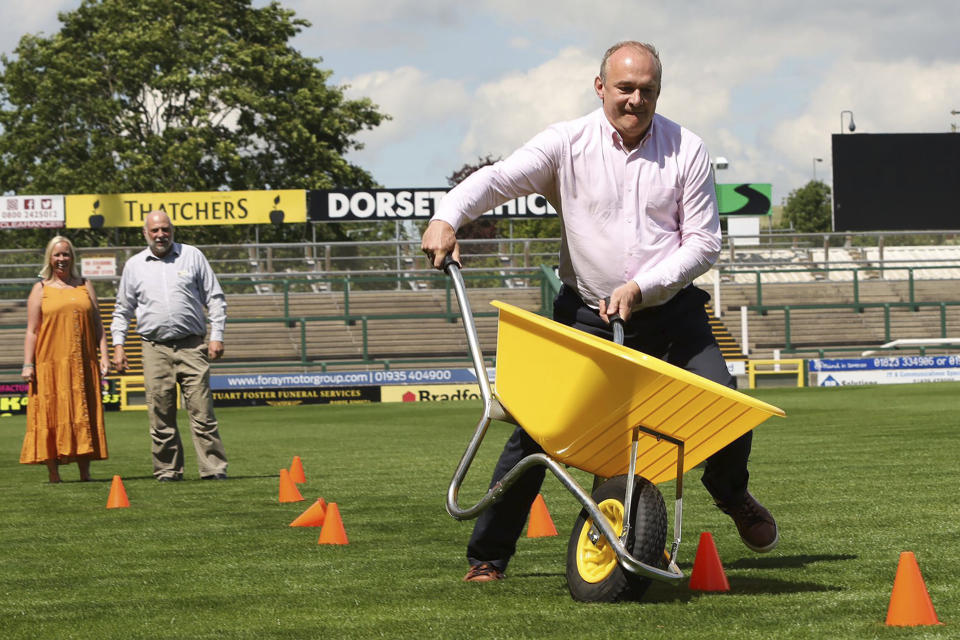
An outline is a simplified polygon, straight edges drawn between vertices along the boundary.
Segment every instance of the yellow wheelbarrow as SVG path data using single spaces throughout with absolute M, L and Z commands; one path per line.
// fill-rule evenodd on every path
M 483 402 L 483 414 L 449 485 L 445 508 L 457 520 L 472 519 L 495 502 L 530 466 L 546 466 L 583 506 L 568 543 L 566 577 L 572 598 L 582 601 L 611 601 L 640 598 L 653 579 L 676 584 L 685 577 L 675 562 L 681 539 L 683 474 L 773 415 L 785 416 L 783 410 L 622 345 L 622 323 L 614 322 L 614 342 L 599 338 L 502 302 L 491 302 L 499 311 L 495 388 L 491 390 L 459 265 L 449 260 L 444 269 L 453 282 Z M 458 492 L 492 420 L 520 425 L 546 452 L 525 457 L 471 507 L 459 507 Z M 664 500 L 655 484 L 677 479 L 672 545 L 666 550 L 667 516 Z M 596 476 L 592 495 L 587 493 L 566 469 L 575 467 Z

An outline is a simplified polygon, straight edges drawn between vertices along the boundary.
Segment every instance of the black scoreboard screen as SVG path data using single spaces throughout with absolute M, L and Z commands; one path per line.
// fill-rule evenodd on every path
M 960 230 L 960 133 L 938 134 L 833 134 L 832 141 L 834 211 L 834 231 Z

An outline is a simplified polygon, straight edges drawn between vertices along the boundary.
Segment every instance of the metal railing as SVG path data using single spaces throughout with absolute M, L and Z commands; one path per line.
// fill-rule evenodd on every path
M 855 267 L 806 268 L 800 267 L 787 269 L 783 268 L 755 269 L 727 268 L 721 268 L 717 270 L 722 281 L 723 275 L 753 275 L 755 279 L 754 287 L 756 303 L 747 305 L 748 309 L 764 315 L 770 310 L 781 308 L 785 305 L 769 305 L 764 303 L 763 286 L 764 288 L 763 276 L 788 273 L 807 273 L 812 274 L 844 272 L 850 272 L 852 276 L 849 283 L 851 288 L 852 303 L 854 307 L 866 308 L 872 305 L 867 302 L 861 302 L 860 294 L 861 273 L 866 271 L 873 272 L 875 268 Z M 916 280 L 915 273 L 920 270 L 960 270 L 960 264 L 955 263 L 924 266 L 908 266 L 886 267 L 886 272 L 897 271 L 907 271 L 907 300 L 901 304 L 918 307 L 923 304 L 916 299 Z M 842 284 L 832 280 L 831 284 Z M 960 298 L 960 289 L 956 293 Z
M 368 242 L 218 245 L 200 247 L 213 265 L 228 295 L 270 291 L 282 295 L 282 316 L 267 318 L 234 318 L 227 322 L 283 322 L 299 330 L 301 346 L 298 365 L 320 367 L 354 364 L 385 366 L 419 359 L 369 360 L 367 323 L 373 320 L 401 319 L 387 314 L 356 314 L 351 307 L 353 295 L 360 290 L 421 289 L 444 290 L 445 304 L 438 317 L 456 321 L 449 281 L 431 268 L 419 250 L 418 240 Z M 929 280 L 931 271 L 952 278 L 950 270 L 960 270 L 960 259 L 923 259 L 923 265 L 883 259 L 884 248 L 906 243 L 910 246 L 953 246 L 960 236 L 955 230 L 922 233 L 879 232 L 868 234 L 790 234 L 775 232 L 760 234 L 758 246 L 727 245 L 712 275 L 718 288 L 731 285 L 723 279 L 742 275 L 751 279 L 756 301 L 747 308 L 763 315 L 775 310 L 784 312 L 785 350 L 795 354 L 791 313 L 800 309 L 852 309 L 860 313 L 876 308 L 883 309 L 885 338 L 894 338 L 890 315 L 892 309 L 909 308 L 915 311 L 935 306 L 940 309 L 940 338 L 949 336 L 948 308 L 960 305 L 960 300 L 918 300 L 916 284 L 920 270 Z M 540 286 L 542 311 L 550 310 L 559 285 L 554 266 L 559 248 L 559 239 L 528 239 L 461 240 L 465 265 L 464 276 L 472 280 L 472 286 Z M 813 279 L 849 272 L 850 302 L 841 304 L 767 304 L 765 290 L 777 274 L 808 274 Z M 306 324 L 312 322 L 340 322 L 360 325 L 362 337 L 362 359 L 345 361 L 310 360 L 306 354 Z M 40 255 L 36 249 L 2 249 L 0 259 L 0 298 L 24 300 L 36 277 Z M 291 295 L 310 291 L 335 293 L 344 313 L 330 316 L 291 316 Z M 907 282 L 903 301 L 863 301 L 862 282 L 875 275 Z M 125 260 L 143 249 L 139 247 L 78 248 L 79 256 L 114 256 L 118 274 Z M 114 297 L 118 275 L 93 278 L 100 298 Z M 793 260 L 806 255 L 810 262 L 777 262 L 784 251 L 792 252 Z M 857 260 L 840 261 L 833 252 L 842 248 Z M 0 329 L 24 329 L 25 323 L 0 325 Z M 258 366 L 290 366 L 291 360 L 274 364 L 258 362 Z M 874 254 L 870 259 L 856 252 L 868 249 Z M 242 366 L 224 362 L 223 367 Z M 756 258 L 767 251 L 763 261 Z M 829 280 L 834 285 L 844 281 Z
M 947 317 L 947 308 L 952 307 L 960 307 L 960 301 L 942 302 L 887 302 L 844 304 L 808 304 L 786 305 L 768 305 L 764 307 L 767 311 L 776 310 L 784 311 L 784 352 L 791 353 L 797 352 L 793 345 L 792 328 L 792 311 L 801 310 L 851 310 L 861 314 L 865 309 L 881 309 L 883 313 L 883 320 L 884 342 L 890 342 L 892 338 L 891 310 L 895 308 L 906 308 L 915 312 L 923 308 L 939 308 L 940 338 L 947 338 L 949 335 Z M 954 333 L 960 333 L 960 326 L 954 328 Z
M 283 279 L 299 274 L 312 277 L 320 276 L 417 274 L 435 272 L 419 248 L 419 240 L 382 241 L 223 245 L 199 245 L 220 279 L 255 276 L 260 279 Z M 462 240 L 461 248 L 468 261 L 467 271 L 479 269 L 512 271 L 536 269 L 542 264 L 554 264 L 557 259 L 560 240 L 542 239 Z M 0 283 L 34 283 L 42 261 L 42 248 L 26 249 L 0 249 Z M 77 247 L 78 258 L 93 257 L 113 259 L 116 266 L 115 274 L 92 278 L 99 282 L 116 282 L 126 260 L 141 251 L 144 247 Z
M 289 277 L 293 271 L 308 274 L 389 274 L 431 269 L 419 249 L 419 239 L 395 239 L 374 241 L 267 243 L 228 245 L 199 245 L 219 276 L 230 274 L 253 274 L 267 278 Z M 960 231 L 949 230 L 917 232 L 802 233 L 767 231 L 757 233 L 757 243 L 749 246 L 738 244 L 741 239 L 724 236 L 724 248 L 717 266 L 721 268 L 761 268 L 780 263 L 784 266 L 801 264 L 807 268 L 840 266 L 879 269 L 898 266 L 885 255 L 891 247 L 900 245 L 938 247 L 960 247 Z M 461 241 L 462 253 L 466 258 L 465 268 L 510 269 L 527 269 L 556 264 L 560 246 L 560 238 L 499 238 L 489 240 L 465 239 Z M 34 281 L 42 259 L 42 247 L 0 249 L 0 282 Z M 77 247 L 78 257 L 105 257 L 115 259 L 117 275 L 127 259 L 142 250 L 142 246 L 121 247 Z M 118 275 L 101 277 L 97 280 L 116 280 Z M 777 257 L 779 252 L 789 254 L 788 258 Z M 841 249 L 847 257 L 836 257 Z
M 282 315 L 235 318 L 227 318 L 227 325 L 266 325 L 279 324 L 297 331 L 299 342 L 296 350 L 300 357 L 255 362 L 256 366 L 265 368 L 297 366 L 305 368 L 318 368 L 325 373 L 329 367 L 351 365 L 380 367 L 387 369 L 399 364 L 458 362 L 469 362 L 469 355 L 446 356 L 377 358 L 372 355 L 369 348 L 371 331 L 369 323 L 375 321 L 442 319 L 452 323 L 460 319 L 460 313 L 456 306 L 450 279 L 435 271 L 416 276 L 418 282 L 431 284 L 435 290 L 444 290 L 442 311 L 437 312 L 425 311 L 413 313 L 351 313 L 351 292 L 357 283 L 368 284 L 384 281 L 392 281 L 394 277 L 368 276 L 348 276 L 323 278 L 334 286 L 328 294 L 343 308 L 343 313 L 324 315 L 291 315 L 291 292 L 304 282 L 315 284 L 316 280 L 289 279 L 265 281 L 278 288 L 282 301 Z M 358 358 L 345 358 L 329 360 L 309 355 L 307 325 L 311 323 L 335 323 L 359 327 L 360 339 L 360 354 Z M 465 274 L 464 278 L 474 283 L 486 283 L 502 284 L 506 278 L 521 277 L 541 290 L 540 301 L 548 301 L 539 311 L 545 314 L 552 306 L 552 301 L 559 284 L 553 272 L 543 268 L 507 276 L 500 274 L 478 273 Z M 247 360 L 242 362 L 213 362 L 214 369 L 250 368 L 252 361 Z M 22 330 L 26 328 L 26 322 L 0 324 L 0 330 Z M 25 295 L 30 290 L 24 285 L 2 285 L 9 290 L 18 290 Z M 474 317 L 496 317 L 497 311 L 474 312 Z M 9 368 L 0 370 L 5 373 L 19 372 L 19 368 Z

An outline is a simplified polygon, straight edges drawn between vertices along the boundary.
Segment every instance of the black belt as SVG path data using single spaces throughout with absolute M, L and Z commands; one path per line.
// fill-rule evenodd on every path
M 178 346 L 188 341 L 197 340 L 202 340 L 204 336 L 194 335 L 190 335 L 182 337 L 166 340 L 156 340 L 141 336 L 143 341 L 151 343 L 152 345 L 167 346 Z
M 627 324 L 631 325 L 641 321 L 641 319 L 649 319 L 672 313 L 678 308 L 684 308 L 680 305 L 689 304 L 686 299 L 689 295 L 698 294 L 692 302 L 696 303 L 699 299 L 700 306 L 711 298 L 708 294 L 691 283 L 685 286 L 671 298 L 660 305 L 641 308 L 633 311 Z M 562 282 L 558 297 L 571 296 L 582 307 L 590 309 L 592 313 L 597 314 L 597 310 L 589 306 L 577 292 L 575 288 Z

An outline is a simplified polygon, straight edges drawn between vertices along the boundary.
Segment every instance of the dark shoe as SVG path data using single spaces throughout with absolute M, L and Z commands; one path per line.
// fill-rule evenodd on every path
M 217 473 L 217 474 L 205 476 L 201 476 L 201 480 L 227 480 L 227 473 Z
M 718 507 L 733 519 L 742 540 L 747 547 L 756 552 L 761 553 L 769 552 L 777 546 L 779 539 L 778 528 L 774 519 L 770 512 L 765 508 L 750 494 L 747 492 L 742 502 L 732 505 L 717 503 Z
M 501 580 L 505 578 L 504 573 L 495 567 L 493 564 L 484 562 L 476 565 L 471 566 L 463 581 L 470 582 L 485 582 Z

